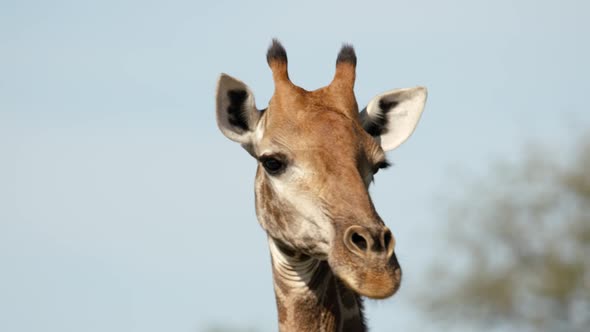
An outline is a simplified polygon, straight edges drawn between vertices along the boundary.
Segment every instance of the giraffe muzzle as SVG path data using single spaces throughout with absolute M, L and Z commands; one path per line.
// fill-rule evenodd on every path
M 354 225 L 347 228 L 338 236 L 330 253 L 328 261 L 334 272 L 350 289 L 363 296 L 376 299 L 388 298 L 397 291 L 401 282 L 401 269 L 394 251 L 395 240 L 390 230 L 382 225 L 368 226 Z
M 363 258 L 370 258 L 370 256 L 384 257 L 386 261 L 392 256 L 394 251 L 395 241 L 391 232 L 387 227 L 371 228 L 358 225 L 355 225 L 348 228 L 344 233 L 344 243 L 347 249 L 353 253 Z

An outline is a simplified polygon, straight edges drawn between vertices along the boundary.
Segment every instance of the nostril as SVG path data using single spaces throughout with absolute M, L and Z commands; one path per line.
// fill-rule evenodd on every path
M 366 250 L 368 246 L 367 241 L 363 236 L 358 233 L 354 232 L 351 239 L 355 246 L 364 251 Z
M 384 240 L 383 238 L 384 244 L 384 248 L 387 250 L 392 239 L 392 235 L 390 231 L 388 230 L 387 230 L 384 235 Z
M 383 242 L 385 250 L 387 257 L 391 257 L 394 256 L 395 239 L 392 234 L 390 230 L 386 228 L 383 234 Z

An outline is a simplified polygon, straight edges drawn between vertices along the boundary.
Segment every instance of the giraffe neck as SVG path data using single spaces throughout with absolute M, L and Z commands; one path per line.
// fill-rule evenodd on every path
M 342 331 L 359 332 L 366 331 L 362 313 L 362 301 L 359 296 L 344 286 L 335 276 L 326 261 L 315 259 L 279 245 L 269 237 L 269 244 L 272 262 L 274 287 L 279 319 L 279 328 L 280 332 L 301 331 L 320 331 L 325 332 Z

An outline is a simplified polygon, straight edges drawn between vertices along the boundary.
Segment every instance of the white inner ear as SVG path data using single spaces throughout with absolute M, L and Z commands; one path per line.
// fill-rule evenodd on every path
M 216 98 L 216 115 L 218 126 L 225 136 L 234 141 L 244 144 L 249 144 L 251 141 L 251 135 L 260 117 L 260 112 L 257 110 L 253 94 L 246 84 L 226 74 L 221 74 L 218 80 Z M 231 101 L 227 93 L 233 90 L 241 90 L 247 92 L 241 108 L 240 116 L 245 120 L 244 125 L 248 128 L 244 128 L 230 121 L 230 115 L 227 110 L 231 105 Z
M 396 148 L 404 142 L 414 131 L 424 109 L 427 95 L 427 90 L 423 87 L 413 87 L 415 88 L 398 89 L 389 91 L 381 94 L 373 98 L 365 109 L 360 114 L 361 122 L 366 129 L 373 125 L 383 125 L 380 129 L 381 134 L 376 138 L 380 143 L 385 152 Z M 392 105 L 387 109 L 382 109 L 381 105 Z

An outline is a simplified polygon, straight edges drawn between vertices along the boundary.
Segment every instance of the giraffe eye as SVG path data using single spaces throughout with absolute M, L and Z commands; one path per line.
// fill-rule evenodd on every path
M 267 172 L 272 175 L 276 175 L 283 171 L 285 167 L 286 164 L 282 161 L 276 157 L 272 156 L 262 156 L 261 158 L 260 156 L 260 161 Z

